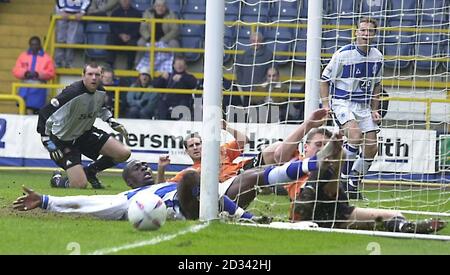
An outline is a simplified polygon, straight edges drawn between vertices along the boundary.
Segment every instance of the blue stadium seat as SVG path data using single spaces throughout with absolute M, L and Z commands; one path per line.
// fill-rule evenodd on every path
M 85 26 L 85 44 L 102 45 L 108 45 L 108 37 L 110 33 L 110 26 L 108 22 L 87 22 Z M 86 49 L 85 52 L 88 57 L 96 59 L 103 59 L 108 57 L 108 51 L 101 49 Z
M 236 38 L 235 27 L 229 27 L 225 26 L 224 31 L 224 49 L 227 50 L 232 50 L 233 46 L 236 42 Z M 231 60 L 232 55 L 230 54 L 224 53 L 223 62 L 225 63 Z
M 132 0 L 132 6 L 138 10 L 142 12 L 146 11 L 145 10 L 150 8 L 153 4 L 153 0 Z
M 269 14 L 269 4 L 268 4 L 264 2 L 258 2 L 257 4 L 253 5 L 247 1 L 248 4 L 245 4 L 245 2 L 242 2 L 240 15 L 243 16 L 245 15 L 258 17 L 258 15 L 261 17 L 267 17 Z
M 249 26 L 238 26 L 236 30 L 237 46 L 236 44 L 237 50 L 246 50 L 249 46 L 250 48 L 250 42 L 249 40 L 251 32 L 251 27 Z
M 206 14 L 206 0 L 186 0 L 183 6 L 182 11 L 182 17 L 186 19 L 195 20 L 205 20 Z
M 382 51 L 385 57 L 388 56 L 396 57 L 396 60 L 389 60 L 389 58 L 385 58 L 384 67 L 390 69 L 405 69 L 409 67 L 411 61 L 402 59 L 402 57 L 407 57 L 413 55 L 414 48 L 412 36 L 408 36 L 404 33 L 396 32 L 389 32 L 383 37 L 379 38 L 379 45 L 378 49 Z
M 183 48 L 195 48 L 199 49 L 203 48 L 204 34 L 204 25 L 181 25 L 180 30 L 180 34 L 179 36 L 182 49 Z M 184 55 L 187 62 L 194 62 L 198 61 L 202 57 L 202 53 L 193 53 L 185 52 Z
M 418 7 L 417 4 L 417 0 L 400 0 L 402 1 L 391 0 L 390 7 L 389 17 L 389 21 L 399 21 L 414 22 L 413 26 L 414 25 L 416 25 L 417 19 L 417 11 Z M 413 25 L 408 25 L 411 26 Z
M 166 5 L 168 8 L 170 10 L 175 13 L 178 17 L 181 17 L 182 7 L 182 0 L 166 0 Z
M 351 31 L 347 30 L 346 31 L 334 30 L 328 30 L 324 32 L 323 31 L 322 44 L 322 53 L 329 54 L 334 54 L 338 49 L 351 43 Z M 331 56 L 327 57 L 322 58 L 322 62 L 323 64 L 327 64 L 331 60 Z
M 433 1 L 429 0 L 420 0 L 422 4 L 421 12 L 418 19 L 419 23 L 422 27 L 441 25 L 445 25 L 448 29 L 449 19 L 448 15 L 449 11 L 449 5 L 450 5 L 448 0 Z
M 296 34 L 297 36 L 293 46 L 295 53 L 301 53 L 306 54 L 307 33 L 307 29 L 298 29 Z M 302 65 L 304 65 L 306 61 L 306 56 L 304 55 L 298 56 L 300 55 L 296 55 L 295 58 L 295 63 Z
M 326 0 L 324 3 L 325 18 L 338 21 L 344 20 L 346 24 L 339 23 L 342 25 L 354 25 L 358 16 L 355 12 L 359 11 L 359 1 L 337 0 Z M 340 24 L 335 24 L 338 25 Z
M 387 16 L 390 9 L 390 4 L 389 0 L 362 0 L 361 3 L 360 11 L 362 16 L 368 16 L 375 19 L 379 22 L 379 26 L 383 26 L 382 22 Z
M 233 0 L 227 0 L 229 1 L 225 1 L 225 17 L 232 18 L 238 18 L 240 13 L 240 5 L 238 1 L 231 2 L 229 2 Z M 232 21 L 234 20 L 230 20 L 224 19 L 227 21 Z
M 266 46 L 274 52 L 290 52 L 292 48 L 293 34 L 292 29 L 286 28 L 278 28 L 280 29 L 272 28 L 268 28 L 264 33 L 264 41 L 269 43 Z M 291 56 L 287 56 L 275 54 L 275 60 L 279 63 L 287 63 Z
M 271 21 L 281 20 L 282 21 L 292 21 L 297 19 L 299 14 L 298 15 L 299 10 L 297 1 L 295 0 L 281 0 L 270 7 L 269 12 L 269 16 L 271 19 Z
M 440 34 L 422 33 L 418 35 L 415 45 L 415 54 L 420 57 L 430 58 L 431 57 L 436 57 L 440 55 L 442 50 L 440 49 L 443 47 L 441 38 L 442 39 Z M 439 65 L 439 62 L 432 60 L 416 60 L 415 63 L 417 69 L 426 70 L 436 70 Z
M 448 72 L 450 72 L 450 45 L 449 40 L 450 42 L 450 36 L 447 36 L 446 39 L 446 43 L 444 43 L 444 47 L 442 49 L 442 56 L 447 58 L 447 61 L 442 62 L 443 66 L 446 70 Z

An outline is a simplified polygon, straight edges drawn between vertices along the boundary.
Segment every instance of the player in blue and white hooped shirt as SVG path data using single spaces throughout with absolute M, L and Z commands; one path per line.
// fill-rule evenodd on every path
M 167 209 L 168 219 L 194 219 L 198 218 L 199 175 L 197 172 L 187 173 L 180 183 L 170 182 L 155 184 L 153 178 L 151 168 L 144 162 L 134 160 L 129 162 L 123 171 L 122 176 L 126 183 L 132 190 L 127 191 L 114 195 L 69 196 L 61 197 L 46 195 L 42 195 L 28 188 L 23 187 L 26 194 L 18 198 L 13 204 L 14 208 L 21 211 L 27 211 L 36 208 L 40 208 L 52 212 L 64 213 L 87 214 L 99 218 L 109 220 L 122 220 L 127 218 L 127 214 L 129 203 L 132 197 L 139 192 L 146 192 L 158 195 L 165 202 Z M 237 206 L 232 200 L 225 196 L 220 199 L 221 209 L 236 217 L 256 221 L 264 220 L 259 218 Z M 185 199 L 181 201 L 180 196 Z
M 331 108 L 335 123 L 343 130 L 348 142 L 344 146 L 348 161 L 349 167 L 342 170 L 344 175 L 350 179 L 345 187 L 351 199 L 362 199 L 362 195 L 358 191 L 358 184 L 361 179 L 368 171 L 377 152 L 377 135 L 381 118 L 379 107 L 379 96 L 382 90 L 381 83 L 383 56 L 379 50 L 370 45 L 376 33 L 377 21 L 371 18 L 365 17 L 360 19 L 356 33 L 356 42 L 343 47 L 333 54 L 331 61 L 324 70 L 321 77 L 322 81 L 320 92 L 323 108 Z

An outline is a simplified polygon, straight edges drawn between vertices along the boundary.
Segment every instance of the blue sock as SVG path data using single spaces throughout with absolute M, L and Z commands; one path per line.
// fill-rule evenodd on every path
M 287 163 L 281 166 L 271 167 L 266 168 L 264 172 L 264 178 L 265 184 L 272 184 L 288 182 L 298 179 L 306 174 L 311 171 L 314 171 L 318 169 L 317 156 L 312 156 L 314 157 L 303 159 L 305 160 L 299 160 Z
M 241 210 L 238 212 L 244 212 L 242 215 L 241 214 L 241 218 L 244 218 L 249 219 L 253 217 L 252 213 L 246 212 L 241 208 L 233 201 L 227 196 L 225 195 L 221 197 L 223 204 L 221 205 L 222 207 L 221 211 L 226 211 L 231 215 L 235 215 L 237 211 L 237 210 Z

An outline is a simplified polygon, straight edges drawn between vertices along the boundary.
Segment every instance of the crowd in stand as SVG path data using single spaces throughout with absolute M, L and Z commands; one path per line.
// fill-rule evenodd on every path
M 149 53 L 142 51 L 108 51 L 102 83 L 106 86 L 127 86 L 145 88 L 202 89 L 203 82 L 188 72 L 188 64 L 183 55 L 156 51 L 154 58 L 154 69 L 159 77 L 151 78 Z M 56 31 L 56 42 L 69 44 L 84 43 L 84 27 L 87 21 L 80 20 L 84 15 L 95 16 L 128 17 L 136 18 L 177 19 L 177 15 L 168 8 L 165 0 L 155 0 L 151 6 L 143 12 L 135 8 L 131 0 L 90 0 L 74 1 L 58 0 L 55 9 L 55 13 L 62 16 L 62 20 L 57 20 Z M 273 60 L 273 52 L 263 44 L 263 35 L 255 31 L 249 38 L 251 46 L 241 55 L 236 56 L 235 81 L 224 80 L 224 89 L 237 91 L 282 92 L 288 94 L 292 87 L 280 81 L 280 73 Z M 194 95 L 186 94 L 135 92 L 122 92 L 119 99 L 120 103 L 119 117 L 150 119 L 180 119 L 171 113 L 176 106 L 185 107 L 194 113 Z M 254 97 L 249 92 L 249 96 L 224 96 L 223 105 L 225 113 L 230 105 L 254 108 L 257 114 L 256 118 L 246 119 L 250 122 L 273 122 L 303 119 L 298 105 L 287 103 L 288 98 L 266 97 Z M 150 46 L 151 24 L 144 22 L 110 22 L 110 33 L 107 44 L 126 46 Z M 20 57 L 22 64 L 17 63 L 13 74 L 24 82 L 42 83 L 55 77 L 55 68 L 72 68 L 74 64 L 74 49 L 66 48 L 57 48 L 52 63 L 51 73 L 44 74 L 31 67 L 32 61 L 23 65 L 24 54 Z M 179 25 L 172 23 L 155 23 L 155 48 L 180 48 L 179 35 Z M 46 89 L 38 95 L 24 92 L 31 89 L 22 89 L 20 93 L 26 101 L 29 114 L 36 113 L 45 102 L 47 96 Z M 139 71 L 137 79 L 119 79 L 114 76 L 114 71 L 117 67 L 116 57 L 120 52 L 126 56 L 126 69 Z M 107 105 L 114 110 L 114 94 L 109 92 Z M 40 65 L 44 56 L 48 62 L 50 57 L 42 52 L 42 56 L 37 59 Z M 18 72 L 18 67 L 22 66 L 24 71 Z M 32 100 L 33 95 L 40 99 Z M 44 66 L 50 71 L 49 64 Z M 30 43 L 29 56 L 32 48 Z

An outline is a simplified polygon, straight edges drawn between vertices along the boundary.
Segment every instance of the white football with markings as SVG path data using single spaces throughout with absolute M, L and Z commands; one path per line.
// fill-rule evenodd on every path
M 130 199 L 130 203 L 128 209 L 128 219 L 131 224 L 135 228 L 139 230 L 156 230 L 163 226 L 166 220 L 167 213 L 167 209 L 165 204 L 163 200 L 158 196 L 152 193 L 141 191 L 136 194 Z

